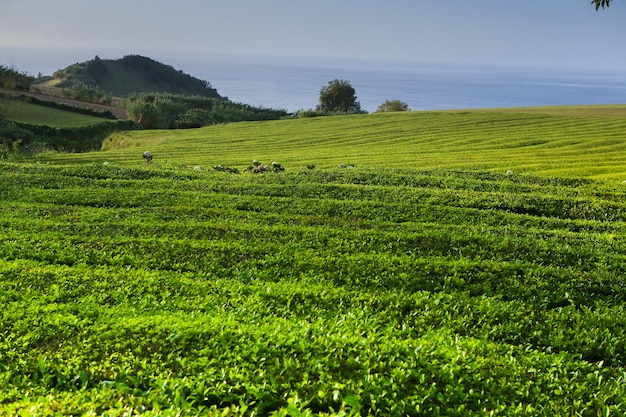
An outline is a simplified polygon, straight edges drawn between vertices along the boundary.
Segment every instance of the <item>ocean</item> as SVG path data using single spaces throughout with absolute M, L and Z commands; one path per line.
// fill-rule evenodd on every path
M 291 58 L 214 55 L 210 56 L 169 60 L 167 64 L 208 82 L 223 96 L 237 102 L 292 112 L 302 109 L 315 108 L 319 101 L 319 90 L 333 79 L 347 80 L 353 86 L 362 109 L 372 113 L 386 100 L 396 99 L 407 103 L 412 110 L 431 110 L 560 105 L 606 104 L 626 103 L 626 71 L 617 71 L 582 69 L 440 64 L 431 63 L 336 59 Z

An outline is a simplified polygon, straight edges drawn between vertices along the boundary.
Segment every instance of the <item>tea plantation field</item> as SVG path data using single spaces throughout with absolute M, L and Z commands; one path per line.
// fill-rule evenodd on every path
M 319 415 L 440 416 L 619 416 L 626 414 L 626 190 L 626 118 L 591 115 L 489 112 L 440 112 L 358 116 L 234 124 L 190 131 L 148 131 L 116 134 L 106 142 L 103 151 L 84 154 L 49 153 L 29 160 L 0 163 L 0 415 L 213 416 L 244 415 L 305 416 Z M 245 170 L 252 160 L 281 162 L 286 171 L 253 175 Z M 217 163 L 239 168 L 240 175 L 211 169 Z M 154 152 L 154 162 L 147 166 L 140 156 L 145 149 Z

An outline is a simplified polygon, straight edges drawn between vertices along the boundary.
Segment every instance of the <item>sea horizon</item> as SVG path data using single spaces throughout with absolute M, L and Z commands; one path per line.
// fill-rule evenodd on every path
M 412 110 L 434 110 L 564 105 L 609 104 L 626 103 L 626 71 L 570 68 L 561 68 L 500 65 L 441 63 L 330 58 L 273 57 L 234 55 L 213 55 L 205 57 L 174 59 L 174 67 L 209 82 L 222 95 L 236 102 L 271 108 L 284 109 L 290 112 L 315 108 L 319 101 L 319 90 L 335 79 L 349 80 L 364 111 L 373 112 L 386 100 L 399 100 L 407 103 Z
M 565 68 L 467 63 L 445 63 L 332 57 L 328 58 L 263 56 L 230 54 L 191 54 L 137 53 L 151 58 L 208 82 L 223 96 L 235 102 L 293 112 L 315 108 L 319 101 L 319 90 L 335 79 L 347 80 L 355 89 L 357 100 L 364 111 L 373 112 L 386 100 L 399 100 L 407 103 L 412 110 L 445 110 L 562 105 L 626 104 L 626 69 Z M 117 59 L 123 56 L 79 54 L 82 58 L 74 62 L 70 60 L 70 51 L 65 51 L 49 61 L 25 52 L 0 64 L 33 74 L 50 75 L 55 70 L 99 56 L 104 59 Z

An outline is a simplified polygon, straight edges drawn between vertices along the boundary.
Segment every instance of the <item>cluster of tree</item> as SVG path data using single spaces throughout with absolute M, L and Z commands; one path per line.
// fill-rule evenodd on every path
M 130 119 L 148 129 L 168 129 L 195 128 L 214 124 L 243 121 L 276 120 L 289 115 L 286 111 L 265 108 L 261 108 L 217 98 L 168 94 L 148 93 L 134 95 L 128 98 L 126 108 Z
M 62 88 L 69 88 L 81 84 L 87 86 L 94 87 L 98 86 L 98 82 L 91 72 L 88 70 L 90 61 L 83 63 L 78 63 L 56 71 L 53 73 L 52 78 L 59 80 L 55 87 Z
M 28 91 L 30 87 L 34 80 L 34 77 L 24 72 L 21 72 L 16 69 L 0 65 L 0 88 L 11 90 Z
M 94 59 L 85 63 L 85 69 L 87 73 L 91 75 L 91 76 L 95 81 L 109 74 L 109 71 L 106 65 L 100 57 L 97 54 Z
M 43 82 L 54 80 L 55 85 L 60 88 L 72 88 L 76 86 L 84 86 L 105 91 L 114 96 L 124 96 L 130 94 L 144 92 L 155 92 L 220 98 L 220 96 L 208 81 L 201 80 L 174 68 L 156 61 L 150 58 L 138 55 L 128 55 L 116 60 L 102 59 L 97 56 L 91 60 L 69 66 L 54 72 L 52 76 L 41 80 Z
M 319 94 L 319 103 L 315 109 L 303 110 L 296 112 L 295 117 L 301 118 L 304 117 L 313 117 L 329 115 L 350 114 L 364 114 L 368 112 L 362 110 L 360 104 L 357 100 L 356 92 L 349 81 L 336 79 L 329 81 L 327 85 L 322 87 Z M 387 100 L 379 106 L 376 112 L 386 112 L 405 111 L 410 110 L 409 105 L 399 100 Z
M 56 71 L 52 77 L 62 79 L 57 86 L 64 89 L 63 93 L 66 97 L 78 100 L 102 104 L 110 104 L 112 100 L 112 95 L 99 87 L 99 81 L 105 76 L 110 74 L 104 62 L 96 55 L 95 59 L 81 64 L 76 64 L 61 70 Z

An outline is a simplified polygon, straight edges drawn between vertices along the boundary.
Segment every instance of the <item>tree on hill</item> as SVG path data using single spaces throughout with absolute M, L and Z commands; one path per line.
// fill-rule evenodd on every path
M 70 88 L 80 85 L 98 89 L 116 96 L 125 96 L 137 93 L 165 93 L 207 97 L 222 98 L 209 82 L 194 77 L 170 66 L 140 55 L 128 55 L 118 60 L 102 59 L 96 55 L 94 59 L 82 63 L 78 63 L 56 71 L 51 78 L 40 80 L 37 84 L 62 88 Z
M 144 74 L 145 78 L 156 85 L 165 88 L 170 88 L 174 87 L 183 91 L 170 91 L 174 93 L 184 93 L 186 90 L 190 92 L 195 92 L 195 95 L 214 97 L 216 92 L 211 86 L 209 82 L 196 78 L 172 67 L 172 66 L 163 64 L 149 58 L 137 55 L 128 55 L 117 61 L 117 62 Z
M 322 87 L 320 91 L 318 110 L 326 113 L 335 114 L 342 113 L 346 114 L 353 113 L 364 113 L 361 109 L 360 104 L 357 100 L 355 89 L 351 85 L 349 81 L 335 79 L 334 81 L 329 81 L 327 86 Z
M 94 59 L 86 63 L 85 70 L 92 76 L 95 81 L 109 74 L 106 64 L 96 55 Z

